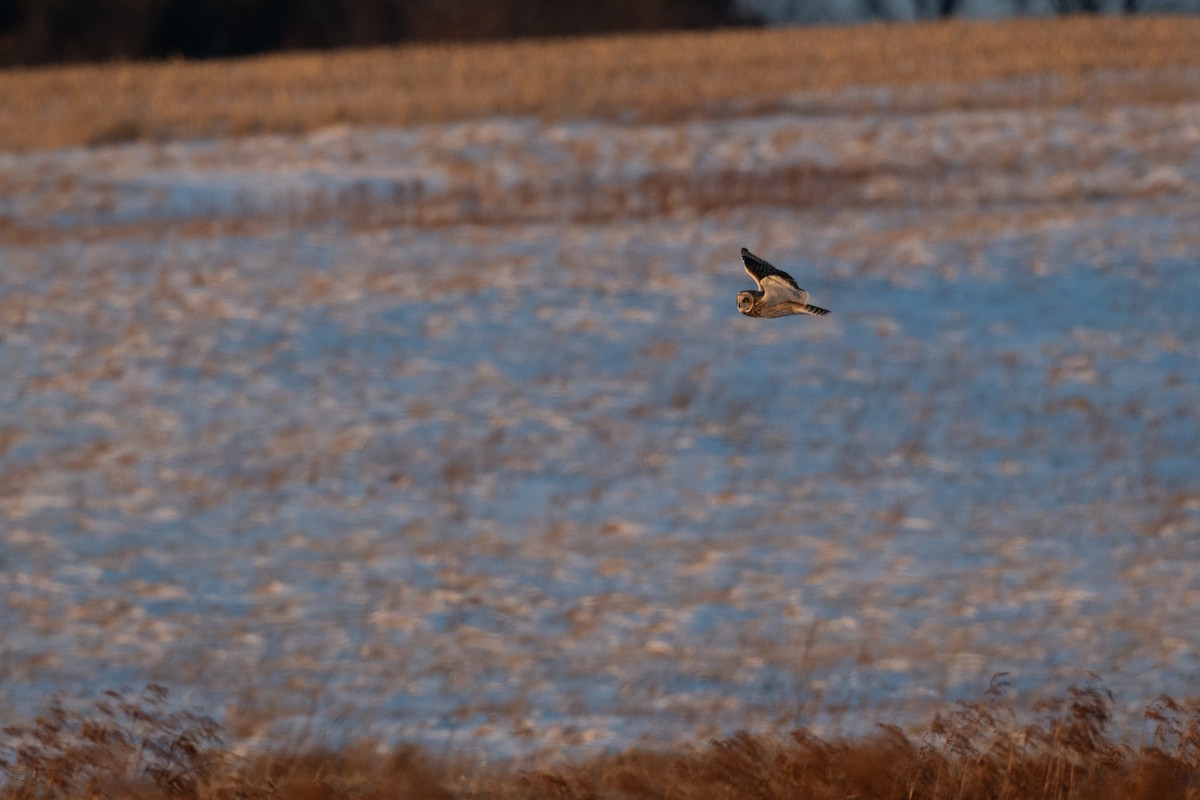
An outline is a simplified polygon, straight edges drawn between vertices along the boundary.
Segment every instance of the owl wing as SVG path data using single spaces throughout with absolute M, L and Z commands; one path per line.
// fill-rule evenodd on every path
M 754 279 L 759 290 L 764 292 L 764 302 L 769 302 L 773 299 L 786 299 L 801 303 L 807 303 L 808 293 L 799 287 L 794 279 L 788 274 L 776 268 L 768 262 L 753 254 L 747 248 L 742 248 L 741 254 L 746 272 Z

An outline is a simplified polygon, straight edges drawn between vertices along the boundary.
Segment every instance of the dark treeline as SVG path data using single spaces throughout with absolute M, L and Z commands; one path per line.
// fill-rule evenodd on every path
M 316 49 L 407 42 L 467 41 L 612 32 L 707 28 L 753 21 L 737 12 L 734 0 L 0 0 L 0 65 L 172 57 L 203 58 L 234 56 L 293 49 Z
M 0 66 L 125 59 L 214 58 L 278 51 L 417 42 L 471 41 L 621 32 L 711 28 L 738 24 L 855 22 L 870 20 L 910 20 L 965 16 L 1044 15 L 1082 13 L 1200 12 L 1200 0 L 389 0 L 387 0 L 0 0 Z

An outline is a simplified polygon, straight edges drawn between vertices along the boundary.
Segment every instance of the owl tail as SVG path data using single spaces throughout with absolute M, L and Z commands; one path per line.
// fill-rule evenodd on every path
M 805 304 L 804 308 L 806 313 L 821 316 L 829 314 L 829 310 L 819 307 L 813 305 Z

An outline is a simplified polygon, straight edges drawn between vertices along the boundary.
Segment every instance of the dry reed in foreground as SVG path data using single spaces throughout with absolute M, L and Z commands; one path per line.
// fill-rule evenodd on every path
M 1200 97 L 1196 69 L 1200 64 L 1200 18 L 1139 17 L 965 22 L 778 30 L 737 30 L 495 44 L 375 49 L 319 54 L 289 54 L 230 61 L 137 63 L 0 71 L 0 149 L 21 150 L 148 139 L 167 139 L 310 130 L 336 124 L 401 125 L 499 115 L 537 115 L 554 119 L 633 116 L 645 119 L 672 119 L 695 114 L 760 112 L 795 102 L 797 96 L 855 87 L 928 88 L 934 91 L 889 98 L 890 106 L 976 106 L 981 104 L 1163 102 Z M 1008 88 L 981 90 L 981 83 L 1010 82 Z
M 1020 722 L 1004 697 L 1006 686 L 1001 679 L 976 703 L 960 703 L 916 738 L 888 725 L 871 737 L 829 740 L 798 730 L 782 738 L 741 733 L 694 751 L 623 753 L 556 770 L 473 769 L 466 761 L 434 760 L 419 749 L 405 745 L 385 757 L 357 748 L 235 757 L 222 745 L 219 727 L 209 718 L 166 708 L 166 689 L 150 685 L 140 696 L 110 691 L 87 712 L 70 711 L 58 702 L 32 724 L 6 727 L 0 743 L 0 798 L 71 798 L 124 796 L 146 798 L 605 798 L 982 798 L 1155 798 L 1195 798 L 1200 791 L 1200 707 L 1185 708 L 1165 696 L 1147 708 L 1148 741 L 1138 747 L 1110 735 L 1112 695 L 1099 683 L 1071 687 L 1064 696 L 1037 704 L 1032 721 Z

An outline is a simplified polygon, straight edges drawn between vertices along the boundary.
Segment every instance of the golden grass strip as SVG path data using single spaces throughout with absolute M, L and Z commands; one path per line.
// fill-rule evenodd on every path
M 1168 17 L 1105 17 L 753 30 L 619 36 L 474 45 L 421 46 L 277 55 L 225 61 L 128 63 L 0 71 L 0 149 L 25 150 L 140 139 L 167 139 L 310 130 L 335 124 L 404 125 L 498 115 L 534 115 L 554 119 L 633 116 L 646 119 L 671 119 L 704 113 L 745 113 L 776 108 L 802 94 L 856 87 L 941 87 L 941 105 L 1013 102 L 1010 96 L 982 101 L 972 87 L 988 82 L 1055 76 L 1024 91 L 1022 102 L 1059 103 L 1168 102 L 1200 96 L 1196 71 L 1200 64 L 1200 19 Z M 1112 75 L 1144 73 L 1143 80 L 1112 80 Z
M 1147 733 L 1139 746 L 1111 735 L 1112 696 L 1101 683 L 1069 687 L 1065 695 L 1039 701 L 1037 721 L 1020 723 L 1007 698 L 1008 685 L 1000 675 L 979 702 L 962 702 L 934 719 L 925 734 L 913 735 L 886 724 L 867 737 L 829 739 L 798 728 L 786 735 L 740 733 L 700 746 L 594 756 L 582 762 L 522 771 L 502 762 L 486 768 L 464 756 L 435 758 L 418 747 L 403 744 L 383 754 L 366 742 L 337 749 L 277 750 L 236 758 L 223 740 L 221 727 L 212 717 L 171 709 L 166 688 L 152 685 L 136 696 L 127 690 L 109 691 L 90 710 L 76 711 L 59 700 L 30 724 L 7 724 L 0 732 L 0 800 L 126 797 L 159 800 L 291 799 L 370 800 L 399 797 L 417 800 L 513 800 L 622 798 L 629 800 L 856 798 L 863 800 L 1063 800 L 1191 800 L 1200 784 L 1200 709 L 1162 696 L 1146 709 Z

